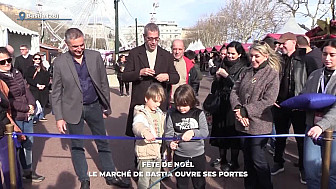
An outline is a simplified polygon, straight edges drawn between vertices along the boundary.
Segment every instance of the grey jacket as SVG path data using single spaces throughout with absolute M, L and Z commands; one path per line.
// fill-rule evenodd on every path
M 74 64 L 72 55 L 68 52 L 66 52 L 55 59 L 54 64 L 53 76 L 52 95 L 51 94 L 53 112 L 54 112 L 56 120 L 64 120 L 68 123 L 75 124 L 79 123 L 82 114 L 83 106 L 83 96 L 81 87 L 77 72 Z M 107 77 L 106 70 L 103 61 L 99 52 L 90 50 L 84 50 L 84 54 L 88 71 L 98 95 L 100 103 L 105 114 L 107 115 L 111 114 L 110 101 L 110 92 Z
M 329 128 L 333 128 L 334 131 L 336 128 L 336 103 L 330 108 L 326 108 L 322 110 L 324 114 L 323 118 L 315 124 L 321 127 L 323 131 L 324 131 Z M 301 93 L 318 93 L 318 91 L 320 87 L 320 78 L 323 73 L 323 68 L 319 68 L 321 69 L 316 70 L 310 74 L 306 84 Z M 336 95 L 336 75 L 334 74 L 330 79 L 328 83 L 328 87 L 326 91 L 327 95 L 328 94 Z M 315 125 L 314 124 L 314 117 L 315 111 L 307 111 L 306 114 L 306 124 L 308 128 L 310 128 Z
M 247 133 L 252 135 L 267 134 L 271 133 L 273 119 L 271 109 L 276 100 L 278 94 L 279 88 L 279 73 L 268 65 L 266 67 L 261 69 L 253 76 L 253 68 L 249 67 L 246 71 L 242 73 L 239 80 L 235 84 L 231 92 L 230 97 L 230 101 L 233 109 L 239 105 L 244 107 L 247 111 L 249 122 L 249 130 L 245 130 L 244 126 L 240 122 L 236 121 L 236 130 Z
M 186 141 L 179 141 L 177 149 L 173 152 L 177 155 L 183 157 L 196 157 L 201 155 L 205 153 L 204 144 L 204 140 L 202 139 L 200 140 L 193 140 L 185 142 Z M 198 123 L 195 119 L 194 121 L 196 122 L 191 121 L 190 125 L 197 125 L 197 127 L 192 127 L 195 128 L 199 128 L 197 129 L 192 129 L 195 133 L 194 137 L 198 137 L 202 138 L 207 137 L 209 133 L 206 118 L 204 113 L 203 111 L 199 114 Z M 176 133 L 174 129 L 174 124 L 172 120 L 171 116 L 167 115 L 167 120 L 165 126 L 165 132 L 164 136 L 167 137 L 175 137 L 175 134 L 182 134 L 180 133 Z M 170 140 L 166 140 L 166 144 L 170 147 Z

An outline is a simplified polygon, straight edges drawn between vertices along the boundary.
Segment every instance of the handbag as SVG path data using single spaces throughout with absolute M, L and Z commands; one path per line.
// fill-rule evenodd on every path
M 203 109 L 211 114 L 213 114 L 219 111 L 220 110 L 221 102 L 221 97 L 220 92 L 215 91 L 217 92 L 213 93 L 209 93 L 203 103 Z

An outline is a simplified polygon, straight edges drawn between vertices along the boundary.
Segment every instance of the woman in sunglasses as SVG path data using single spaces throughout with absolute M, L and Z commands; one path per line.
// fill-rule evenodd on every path
M 44 110 L 48 102 L 49 96 L 49 90 L 48 85 L 50 80 L 50 76 L 49 73 L 43 65 L 41 55 L 37 53 L 33 55 L 33 66 L 31 66 L 27 69 L 26 74 L 26 78 L 28 85 L 29 83 L 29 88 L 35 99 L 36 100 L 40 103 L 42 108 L 42 112 L 38 115 L 35 115 L 34 121 L 32 122 L 37 123 L 37 121 L 44 121 L 48 120 L 44 117 Z
M 36 105 L 35 100 L 30 91 L 21 73 L 16 69 L 12 67 L 10 55 L 7 49 L 3 47 L 0 47 L 0 79 L 4 81 L 7 85 L 9 89 L 8 98 L 10 106 L 12 117 L 15 122 L 20 128 L 24 133 L 33 133 L 33 119 L 34 110 Z M 20 160 L 24 173 L 23 178 L 34 182 L 41 182 L 45 178 L 38 175 L 32 170 L 32 154 L 33 136 L 27 136 L 25 141 L 22 142 L 22 146 L 19 150 L 20 156 Z
M 5 181 L 4 185 L 8 188 L 10 187 L 9 178 L 8 170 L 9 169 L 8 164 L 9 164 L 8 159 L 8 148 L 7 139 L 5 136 L 5 125 L 10 123 L 14 125 L 14 131 L 17 132 L 21 132 L 21 129 L 17 126 L 13 120 L 10 115 L 10 103 L 8 99 L 8 95 L 9 91 L 8 87 L 4 81 L 0 79 L 0 165 L 2 165 L 2 170 L 4 174 L 5 178 L 4 181 Z M 3 47 L 0 47 L 0 67 L 1 67 L 7 64 L 11 64 L 12 59 L 10 58 L 9 53 L 7 49 Z M 24 135 L 19 135 L 19 139 L 22 141 L 26 139 Z M 18 187 L 21 188 L 22 186 L 20 178 L 18 178 Z M 2 188 L 1 181 L 0 183 L 0 188 Z M 1 173 L 0 176 L 0 180 L 2 180 L 1 177 Z M 0 169 L 1 171 L 1 166 Z

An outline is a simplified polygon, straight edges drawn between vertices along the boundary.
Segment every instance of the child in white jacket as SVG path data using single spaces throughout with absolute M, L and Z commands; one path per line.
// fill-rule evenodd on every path
M 161 166 L 161 140 L 156 140 L 157 137 L 162 137 L 164 131 L 164 127 L 165 115 L 159 107 L 161 103 L 165 98 L 165 93 L 163 88 L 160 84 L 154 83 L 147 89 L 145 96 L 145 105 L 139 105 L 135 106 L 134 110 L 133 129 L 135 136 L 144 138 L 144 140 L 137 140 L 135 144 L 135 150 L 137 158 L 138 164 L 138 170 L 145 176 L 139 177 L 138 184 L 138 189 L 147 189 L 151 185 L 157 180 L 161 177 L 158 175 L 151 176 L 154 174 L 152 173 L 160 172 Z M 160 189 L 160 182 L 151 188 Z M 146 173 L 152 175 L 150 176 L 146 176 Z

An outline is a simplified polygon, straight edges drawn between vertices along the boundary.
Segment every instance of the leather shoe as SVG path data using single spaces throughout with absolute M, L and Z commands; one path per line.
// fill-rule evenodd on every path
M 236 163 L 228 163 L 226 164 L 221 165 L 221 170 L 225 172 L 235 171 L 241 167 Z
M 85 180 L 81 182 L 81 185 L 80 189 L 90 189 L 90 182 L 91 181 Z
M 226 172 L 230 171 L 230 164 L 228 163 L 224 163 L 226 164 L 222 164 L 220 168 L 222 171 Z
M 230 166 L 230 171 L 235 171 L 240 168 L 239 164 L 235 163 L 231 163 Z
M 112 177 L 108 179 L 106 179 L 106 184 L 109 185 L 113 185 L 117 186 L 121 188 L 128 188 L 131 186 L 129 185 L 131 184 L 127 183 L 120 178 L 118 177 Z

